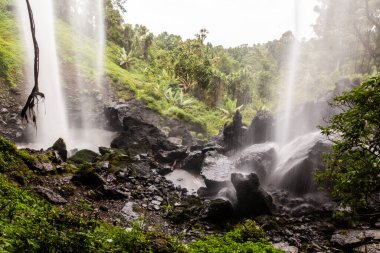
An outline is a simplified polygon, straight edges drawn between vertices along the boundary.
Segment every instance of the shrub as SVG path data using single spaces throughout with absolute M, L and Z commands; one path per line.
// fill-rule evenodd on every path
M 318 180 L 330 182 L 333 195 L 337 198 L 343 206 L 348 205 L 355 209 L 375 207 L 379 208 L 380 194 L 380 89 L 380 77 L 375 77 L 369 79 L 360 86 L 335 98 L 332 104 L 341 109 L 341 113 L 333 116 L 326 127 L 321 127 L 322 133 L 326 136 L 334 143 L 330 153 L 326 155 L 325 163 L 326 165 L 326 170 L 318 175 Z

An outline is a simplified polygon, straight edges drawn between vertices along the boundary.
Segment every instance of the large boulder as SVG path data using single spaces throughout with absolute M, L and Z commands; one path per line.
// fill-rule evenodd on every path
M 111 143 L 111 147 L 114 148 L 125 149 L 133 151 L 137 153 L 145 153 L 151 151 L 155 153 L 160 150 L 170 151 L 174 150 L 178 147 L 171 142 L 167 140 L 166 136 L 155 126 L 151 124 L 145 122 L 140 119 L 130 116 L 128 116 L 123 119 L 123 129 L 118 135 Z
M 246 131 L 245 127 L 243 126 L 241 113 L 238 110 L 234 115 L 233 120 L 230 124 L 226 125 L 223 130 L 223 138 L 224 146 L 226 149 L 226 151 L 235 151 L 239 149 L 243 146 L 243 136 Z
M 207 206 L 205 213 L 206 213 L 206 219 L 212 222 L 220 224 L 225 222 L 225 221 L 230 219 L 234 217 L 234 209 L 230 201 L 224 199 L 220 199 L 219 198 L 211 200 Z
M 253 119 L 247 132 L 247 137 L 245 141 L 249 144 L 263 143 L 268 141 L 272 141 L 274 136 L 273 130 L 274 118 L 271 112 L 264 110 L 259 110 Z
M 257 175 L 262 183 L 273 170 L 276 162 L 277 152 L 276 153 L 277 145 L 273 143 L 263 143 L 261 144 L 256 144 L 251 146 L 247 148 L 242 151 L 238 155 L 235 162 L 237 170 L 250 173 L 253 172 Z
M 203 164 L 202 170 L 201 171 L 201 175 L 204 179 L 207 189 L 211 192 L 218 192 L 222 188 L 227 186 L 231 184 L 230 180 L 231 174 L 234 168 L 234 164 L 232 160 L 225 156 L 214 151 L 210 151 L 205 154 L 205 158 Z
M 108 122 L 108 125 L 112 130 L 119 131 L 123 130 L 123 121 L 125 117 L 134 117 L 139 119 L 144 122 L 148 123 L 158 128 L 168 127 L 174 131 L 170 135 L 177 138 L 180 134 L 184 138 L 184 143 L 191 142 L 191 135 L 189 139 L 188 131 L 192 131 L 196 132 L 205 133 L 204 127 L 198 124 L 184 124 L 177 120 L 170 118 L 162 116 L 152 109 L 146 106 L 142 101 L 131 99 L 131 100 L 119 103 L 120 102 L 114 102 L 104 107 L 105 116 Z M 176 131 L 176 129 L 183 129 L 183 132 L 179 131 Z
M 62 138 L 60 138 L 53 144 L 52 149 L 53 150 L 57 152 L 60 158 L 63 162 L 66 162 L 68 157 L 68 153 L 65 142 L 64 141 Z
M 271 196 L 263 190 L 260 186 L 260 182 L 258 177 L 256 174 L 252 173 L 246 176 L 242 174 L 238 173 L 232 173 L 231 176 L 231 181 L 234 187 L 235 187 L 237 199 L 236 214 L 241 217 L 249 217 L 256 216 L 264 214 L 270 214 L 274 208 L 273 202 Z
M 193 151 L 184 159 L 183 163 L 182 168 L 188 171 L 196 173 L 200 173 L 202 168 L 203 162 L 205 158 L 205 153 L 201 151 Z
M 316 170 L 321 170 L 324 168 L 323 159 L 323 154 L 328 152 L 331 145 L 330 141 L 324 138 L 319 132 L 316 132 L 299 137 L 281 149 L 279 153 L 279 161 L 277 167 L 272 174 L 271 182 L 295 195 L 301 196 L 305 194 L 312 193 L 317 191 L 317 187 L 314 181 L 314 175 Z

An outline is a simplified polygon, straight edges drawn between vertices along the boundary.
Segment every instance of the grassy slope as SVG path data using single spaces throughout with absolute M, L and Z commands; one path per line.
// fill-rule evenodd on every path
M 7 87 L 15 87 L 19 79 L 22 75 L 21 54 L 21 46 L 19 39 L 17 35 L 19 34 L 16 22 L 13 16 L 12 12 L 6 11 L 8 4 L 12 1 L 8 0 L 0 0 L 0 82 L 5 83 Z
M 210 108 L 206 104 L 187 94 L 184 95 L 184 100 L 191 100 L 191 104 L 183 105 L 165 98 L 164 90 L 154 78 L 147 77 L 143 72 L 143 68 L 145 63 L 141 62 L 142 67 L 132 70 L 127 71 L 118 65 L 118 58 L 119 50 L 116 45 L 108 44 L 106 51 L 107 56 L 105 60 L 105 68 L 106 75 L 113 85 L 119 97 L 129 99 L 133 96 L 144 101 L 150 107 L 154 109 L 163 115 L 172 117 L 192 123 L 202 125 L 207 132 L 208 136 L 217 134 L 224 124 L 225 120 L 221 111 L 216 108 Z M 19 33 L 14 15 L 15 11 L 7 11 L 6 7 L 12 0 L 0 0 L 0 80 L 8 87 L 16 87 L 22 80 L 22 49 L 20 41 L 18 37 Z M 96 49 L 92 40 L 85 36 L 77 33 L 71 30 L 68 25 L 61 21 L 57 21 L 56 26 L 58 39 L 57 39 L 61 63 L 74 65 L 78 56 L 80 59 L 79 67 L 82 77 L 89 81 L 93 81 L 95 76 L 95 66 L 91 63 L 95 62 L 95 53 Z M 166 87 L 170 80 L 160 80 L 161 83 L 165 83 Z
M 185 106 L 178 105 L 174 102 L 167 99 L 164 94 L 165 90 L 155 81 L 143 74 L 142 68 L 133 69 L 128 71 L 122 68 L 118 64 L 118 58 L 119 50 L 117 46 L 109 43 L 106 49 L 105 70 L 106 75 L 117 92 L 118 96 L 127 100 L 133 96 L 144 101 L 150 107 L 154 109 L 163 115 L 175 118 L 189 122 L 202 125 L 210 135 L 217 134 L 224 124 L 223 115 L 218 109 L 209 107 L 195 98 L 185 94 L 184 99 L 193 101 Z M 90 80 L 94 79 L 94 67 L 90 65 L 95 59 L 95 47 L 93 41 L 84 35 L 78 34 L 70 29 L 64 22 L 58 21 L 56 25 L 58 38 L 58 46 L 61 60 L 65 64 L 75 64 L 75 56 L 81 59 L 79 66 L 82 76 Z M 168 84 L 171 80 L 160 80 Z

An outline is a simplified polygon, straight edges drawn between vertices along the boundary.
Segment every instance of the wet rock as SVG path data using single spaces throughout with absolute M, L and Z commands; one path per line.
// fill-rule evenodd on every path
M 37 186 L 36 188 L 35 186 L 35 191 L 40 195 L 53 204 L 62 205 L 67 203 L 67 200 L 65 199 L 60 195 L 52 190 L 51 189 L 39 186 Z
M 135 203 L 133 202 L 127 202 L 124 206 L 121 211 L 121 213 L 124 217 L 125 219 L 130 220 L 136 219 L 140 217 L 140 215 L 134 211 L 134 207 Z
M 203 162 L 205 158 L 205 156 L 204 152 L 200 151 L 193 151 L 187 156 L 183 162 L 183 164 L 182 168 L 188 171 L 196 173 L 200 173 L 201 171 Z
M 56 150 L 60 158 L 63 162 L 66 162 L 68 157 L 68 152 L 66 146 L 66 144 L 62 138 L 60 138 L 53 144 L 52 148 L 55 152 Z
M 247 136 L 246 140 L 247 144 L 252 144 L 263 143 L 268 141 L 272 141 L 273 139 L 274 131 L 273 133 L 274 118 L 271 112 L 264 110 L 259 110 L 253 119 L 247 132 L 246 136 Z
M 128 193 L 116 188 L 115 186 L 111 186 L 103 185 L 102 188 L 102 192 L 105 198 L 110 199 L 118 200 L 122 199 L 127 198 L 130 196 L 129 193 Z
M 352 250 L 353 253 L 379 253 L 380 251 L 380 243 L 371 243 L 373 244 L 368 244 L 357 247 Z
M 249 172 L 253 172 L 259 176 L 260 181 L 264 181 L 268 175 L 273 171 L 276 160 L 277 155 L 276 150 L 277 146 L 273 143 L 266 143 L 262 144 L 256 144 L 249 147 L 243 150 L 238 156 L 236 160 L 236 168 L 240 171 Z
M 170 142 L 177 146 L 182 146 L 182 139 L 175 137 L 169 137 L 168 140 Z
M 158 128 L 151 124 L 145 122 L 139 119 L 134 117 L 128 116 L 123 119 L 123 130 L 118 135 L 111 143 L 112 148 L 126 149 L 135 154 L 145 153 L 148 151 L 152 151 L 156 153 L 160 150 L 169 151 L 177 149 L 177 146 L 167 140 L 165 135 Z
M 232 173 L 231 176 L 231 181 L 236 191 L 237 199 L 237 203 L 236 212 L 238 216 L 244 217 L 248 217 L 260 215 L 265 214 L 270 214 L 274 208 L 273 202 L 271 196 L 263 190 L 260 186 L 260 182 L 258 177 L 256 174 L 252 173 L 246 176 L 242 174 L 238 173 Z
M 231 172 L 233 171 L 233 162 L 227 157 L 223 155 L 219 154 L 215 151 L 210 151 L 205 154 L 205 158 L 201 172 L 201 176 L 204 178 L 205 182 L 207 188 L 212 191 L 217 190 L 217 191 L 226 186 L 230 185 Z
M 223 199 L 214 199 L 210 201 L 206 210 L 206 219 L 213 222 L 219 223 L 223 223 L 228 220 L 234 217 L 234 210 L 232 205 L 230 201 Z
M 99 157 L 99 155 L 91 150 L 84 149 L 75 153 L 75 155 L 71 156 L 69 159 L 69 160 L 79 164 L 87 163 L 91 163 L 95 161 L 95 159 Z
M 298 248 L 294 246 L 290 246 L 288 243 L 284 242 L 279 242 L 281 243 L 277 243 L 273 244 L 273 247 L 277 249 L 279 249 L 285 252 L 286 253 L 298 253 L 299 251 L 299 249 Z
M 156 156 L 159 161 L 166 163 L 172 163 L 178 161 L 180 161 L 186 158 L 188 154 L 186 148 L 177 148 L 179 149 L 168 151 L 158 151 Z
M 331 242 L 335 244 L 345 248 L 349 247 L 373 240 L 379 241 L 380 239 L 380 230 L 339 230 L 341 231 L 336 231 L 331 238 Z
M 55 172 L 55 167 L 49 162 L 43 162 L 36 160 L 38 161 L 33 162 L 30 167 L 31 167 L 32 170 L 35 170 L 41 173 L 42 174 L 47 175 L 45 174 L 50 174 Z
M 225 126 L 223 132 L 223 141 L 227 150 L 236 150 L 242 147 L 242 138 L 244 133 L 242 121 L 242 116 L 239 111 L 236 111 L 236 112 L 231 123 Z
M 96 187 L 96 188 L 107 184 L 106 180 L 100 175 L 93 170 L 88 168 L 82 168 L 79 172 L 72 177 L 72 181 L 81 183 L 85 185 Z
M 279 160 L 277 168 L 273 174 L 273 182 L 282 188 L 296 195 L 301 196 L 308 193 L 312 193 L 317 191 L 317 187 L 314 181 L 314 175 L 316 170 L 320 170 L 324 168 L 323 159 L 323 154 L 328 152 L 331 145 L 329 141 L 324 138 L 319 132 L 305 135 L 297 138 L 289 144 L 282 148 L 279 154 Z

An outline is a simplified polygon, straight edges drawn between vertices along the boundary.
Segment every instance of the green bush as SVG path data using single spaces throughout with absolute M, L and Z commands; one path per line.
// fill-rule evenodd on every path
M 207 253 L 226 252 L 236 252 L 275 253 L 279 253 L 283 251 L 274 248 L 266 241 L 264 232 L 253 220 L 249 220 L 243 224 L 239 225 L 233 230 L 227 233 L 223 236 L 215 236 L 213 235 L 197 241 L 189 245 L 189 252 L 203 252 Z
M 332 117 L 327 127 L 322 127 L 322 133 L 330 139 L 333 143 L 332 149 L 326 156 L 325 162 L 326 166 L 326 170 L 318 175 L 319 182 L 327 182 L 331 189 L 333 194 L 340 202 L 344 206 L 350 206 L 355 209 L 368 208 L 379 208 L 378 204 L 380 188 L 380 128 L 380 77 L 375 77 L 369 79 L 360 86 L 335 98 L 334 99 L 333 105 L 343 110 L 340 113 Z

